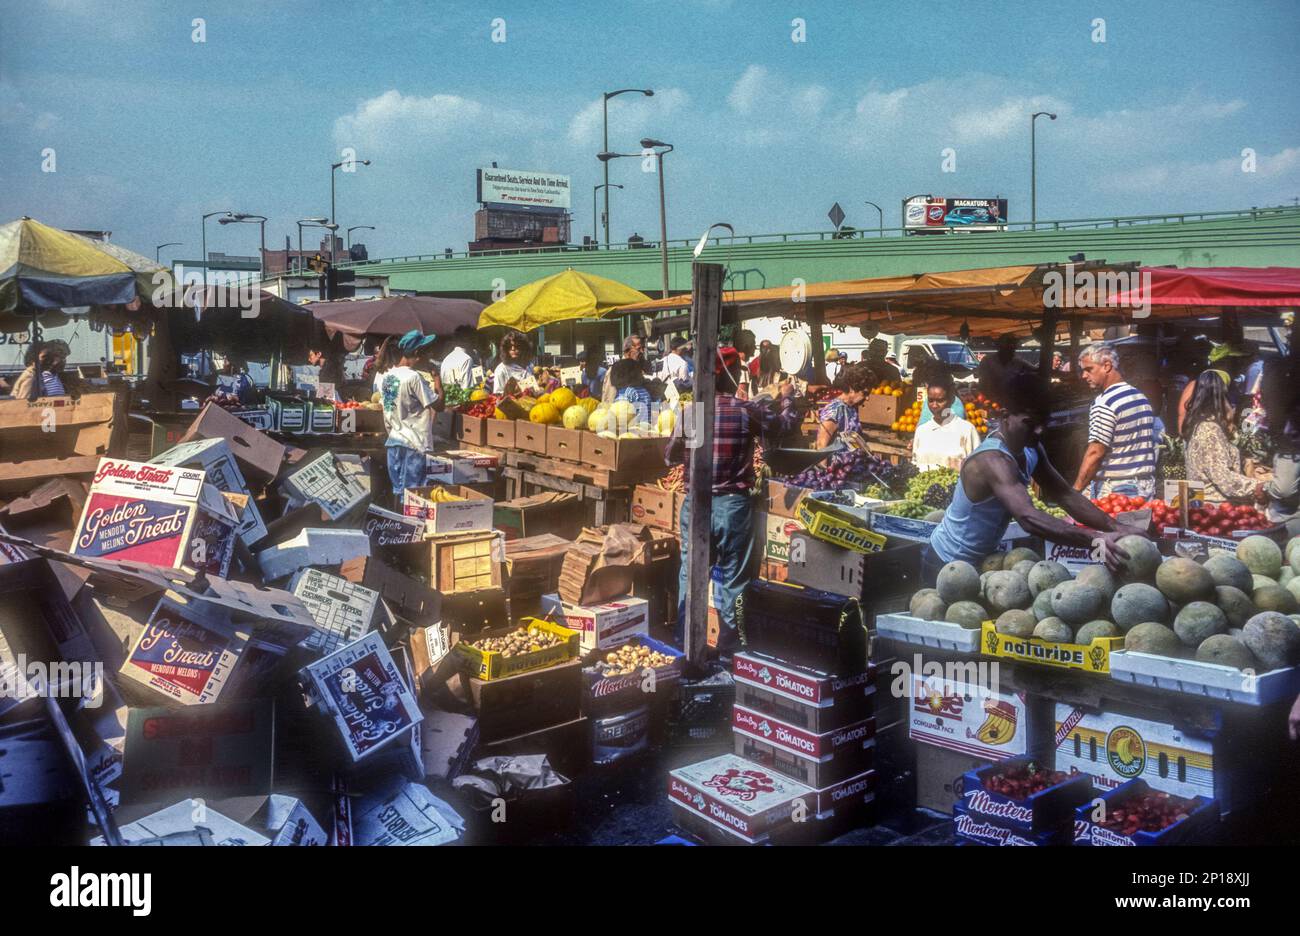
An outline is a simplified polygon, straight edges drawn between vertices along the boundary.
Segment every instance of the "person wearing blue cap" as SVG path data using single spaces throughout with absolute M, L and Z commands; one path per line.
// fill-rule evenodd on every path
M 420 486 L 424 483 L 426 454 L 433 449 L 433 426 L 432 411 L 440 404 L 442 397 L 441 381 L 436 371 L 432 373 L 432 386 L 418 369 L 436 337 L 412 330 L 395 340 L 389 337 L 377 353 L 374 389 L 379 395 L 388 437 L 386 443 L 389 474 L 395 496 L 399 503 L 406 488 Z

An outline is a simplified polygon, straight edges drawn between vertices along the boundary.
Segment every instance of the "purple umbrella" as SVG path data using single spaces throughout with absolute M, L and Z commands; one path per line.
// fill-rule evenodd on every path
M 336 332 L 351 336 L 372 335 L 400 335 L 415 329 L 427 334 L 446 335 L 462 325 L 476 327 L 483 304 L 474 300 L 423 296 L 395 296 L 382 298 L 307 303 L 305 307 L 324 327 L 331 338 Z

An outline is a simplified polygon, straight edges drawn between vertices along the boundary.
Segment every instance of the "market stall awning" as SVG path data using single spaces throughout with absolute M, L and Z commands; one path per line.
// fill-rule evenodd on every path
M 105 251 L 95 242 L 27 218 L 0 225 L 0 313 L 30 314 L 43 309 L 132 303 L 137 297 L 136 271 L 120 259 Z
M 1179 297 L 1196 295 L 1202 304 L 1231 306 L 1294 305 L 1300 300 L 1300 291 L 1294 288 L 1300 269 L 1238 270 L 1240 277 L 1218 276 L 1223 270 L 1186 271 L 1121 264 L 1083 262 L 1078 264 L 1050 264 L 989 268 L 871 279 L 837 281 L 742 291 L 724 291 L 722 304 L 735 310 L 741 319 L 772 315 L 804 320 L 814 311 L 829 325 L 871 325 L 883 332 L 956 334 L 964 325 L 974 337 L 993 337 L 1006 333 L 1025 336 L 1036 329 L 1050 305 L 1062 319 L 1076 318 L 1093 327 L 1127 325 L 1135 322 L 1184 318 L 1198 313 Z M 620 314 L 646 314 L 690 308 L 689 294 L 620 307 Z M 1143 273 L 1150 272 L 1150 308 L 1143 308 Z
M 483 310 L 478 322 L 478 328 L 500 327 L 529 331 L 555 322 L 585 318 L 598 318 L 615 309 L 632 304 L 648 302 L 650 297 L 614 280 L 570 269 L 517 288 L 504 298 Z
M 475 326 L 484 307 L 482 303 L 470 299 L 423 296 L 392 296 L 379 298 L 312 302 L 304 306 L 323 326 L 331 337 L 338 333 L 351 336 L 372 335 L 401 335 L 413 329 L 428 334 L 445 335 L 464 325 Z

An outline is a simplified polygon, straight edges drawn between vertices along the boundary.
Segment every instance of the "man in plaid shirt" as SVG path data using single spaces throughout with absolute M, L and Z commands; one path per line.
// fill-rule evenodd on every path
M 721 347 L 715 364 L 716 398 L 712 467 L 712 505 L 713 597 L 724 629 L 719 639 L 719 649 L 730 649 L 738 643 L 735 627 L 735 604 L 753 575 L 753 491 L 755 484 L 753 453 L 756 438 L 783 435 L 796 431 L 801 420 L 792 403 L 793 389 L 788 381 L 780 385 L 776 412 L 760 402 L 743 402 L 734 396 L 740 379 L 741 359 L 735 348 Z M 679 596 L 679 637 L 684 626 L 684 599 L 687 591 L 689 500 L 683 504 L 680 521 L 683 534 Z M 688 486 L 690 467 L 683 420 L 678 420 L 665 457 L 669 464 L 685 462 L 685 475 Z

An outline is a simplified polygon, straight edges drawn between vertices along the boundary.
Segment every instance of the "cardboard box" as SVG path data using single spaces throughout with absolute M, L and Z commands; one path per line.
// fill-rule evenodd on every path
M 799 501 L 798 511 L 800 521 L 811 535 L 824 541 L 863 553 L 883 551 L 887 540 L 885 535 L 871 531 L 869 515 L 865 520 L 846 508 L 810 497 L 805 497 Z
M 247 481 L 254 485 L 264 484 L 277 477 L 284 459 L 285 447 L 214 403 L 207 404 L 180 441 L 185 442 L 206 438 L 220 438 L 226 440 Z
M 344 434 L 365 433 L 384 433 L 386 429 L 382 410 L 365 407 L 352 407 L 348 408 L 339 408 L 337 412 L 337 431 Z
M 803 523 L 799 520 L 771 514 L 761 515 L 763 540 L 762 557 L 766 560 L 772 560 L 783 563 L 789 563 L 789 548 L 793 534 L 804 529 Z M 756 523 L 756 533 L 759 528 Z
M 205 480 L 222 492 L 240 494 L 251 498 L 251 492 L 225 439 L 202 439 L 179 444 L 151 459 L 149 463 L 177 467 L 202 468 L 205 472 Z M 251 500 L 239 513 L 238 535 L 243 543 L 250 547 L 266 536 L 267 530 L 255 501 Z
M 581 661 L 574 660 L 506 677 L 486 680 L 471 677 L 468 681 L 472 705 L 477 716 L 480 739 L 484 742 L 492 742 L 572 720 L 581 716 L 584 678 Z
M 217 703 L 189 708 L 130 708 L 127 725 L 120 788 L 123 803 L 169 801 L 182 795 L 207 799 L 266 795 L 272 791 L 274 767 L 274 702 L 269 699 Z
M 507 541 L 546 534 L 552 534 L 571 539 L 580 532 L 582 525 L 582 514 L 577 495 L 568 493 L 546 492 L 496 503 L 493 512 L 493 527 L 503 532 Z
M 847 676 L 863 671 L 868 665 L 867 623 L 860 603 L 834 594 L 788 584 L 758 580 L 750 583 L 738 606 L 738 624 L 747 650 L 784 660 L 796 665 Z
M 275 430 L 283 433 L 304 434 L 309 431 L 309 403 L 306 399 L 290 394 L 268 392 L 265 396 L 266 404 L 272 416 Z
M 337 418 L 338 410 L 331 401 L 323 399 L 313 399 L 308 402 L 307 419 L 307 432 L 313 434 L 333 434 L 337 432 Z
M 921 545 L 908 543 L 889 547 L 879 552 L 866 553 L 825 542 L 806 531 L 795 531 L 790 539 L 788 580 L 793 583 L 858 599 L 873 607 L 882 599 L 902 595 L 910 595 L 921 587 Z
M 542 597 L 542 608 L 545 615 L 581 634 L 581 645 L 584 650 L 605 650 L 628 642 L 637 636 L 648 636 L 648 602 L 644 599 L 630 597 L 599 605 L 585 606 L 563 602 L 557 594 L 549 594 Z
M 435 411 L 432 415 L 432 433 L 435 438 L 447 440 L 457 439 L 457 425 L 460 415 L 453 410 Z
M 406 489 L 403 493 L 403 515 L 425 520 L 426 534 L 447 534 L 492 530 L 494 505 L 493 498 L 462 485 L 448 487 L 438 486 Z M 434 499 L 434 492 L 440 490 L 461 499 L 458 500 L 439 501 Z
M 473 751 L 478 742 L 477 720 L 471 716 L 437 710 L 431 710 L 420 725 L 421 735 L 422 761 L 426 777 L 448 781 L 463 773 L 471 760 Z
M 816 733 L 778 720 L 737 704 L 733 707 L 733 727 L 736 754 L 819 789 L 861 773 L 870 768 L 874 745 L 875 719 L 870 717 L 826 732 Z
M 490 629 L 460 640 L 452 649 L 460 656 L 464 667 L 472 676 L 482 680 L 499 679 L 554 665 L 577 657 L 579 649 L 578 632 L 546 620 L 523 618 L 517 625 Z M 521 627 L 535 626 L 561 638 L 561 643 L 540 650 L 508 657 L 497 651 L 480 649 L 471 645 L 471 641 L 504 636 Z
M 441 610 L 442 623 L 459 633 L 476 636 L 511 618 L 504 589 L 490 588 L 482 590 L 442 595 Z
M 233 552 L 239 520 L 233 509 L 216 488 L 206 483 L 206 474 L 202 469 L 178 468 L 107 458 L 100 460 L 70 549 L 77 556 L 134 561 L 166 568 L 184 568 L 225 578 Z
M 592 760 L 595 765 L 609 765 L 649 750 L 650 709 L 648 705 L 626 712 L 590 719 L 592 734 Z
M 586 430 L 574 430 L 552 425 L 548 427 L 546 438 L 546 449 L 544 453 L 551 458 L 572 462 L 581 462 L 582 437 L 587 434 Z
M 504 549 L 510 590 L 511 595 L 540 595 L 556 591 L 565 555 L 572 541 L 550 533 L 506 541 Z
M 181 801 L 136 820 L 119 825 L 118 831 L 124 844 L 135 846 L 170 845 L 233 846 L 265 846 L 270 844 L 269 838 L 219 812 L 213 806 L 206 806 L 201 814 L 197 813 L 194 801 L 187 797 Z M 101 835 L 89 841 L 92 846 L 106 844 Z
M 482 444 L 499 449 L 515 449 L 516 429 L 517 420 L 489 418 L 485 422 L 485 438 Z
M 75 400 L 69 397 L 43 398 L 33 402 L 10 399 L 0 400 L 0 495 L 8 496 L 26 491 L 53 477 L 64 475 L 91 476 L 103 456 L 125 452 L 127 438 L 126 397 L 122 393 L 88 393 Z
M 759 577 L 764 580 L 783 583 L 788 581 L 789 567 L 787 563 L 769 559 L 763 559 L 760 566 Z
M 690 817 L 696 828 L 705 830 L 711 841 L 735 844 L 758 844 L 768 840 L 772 832 L 790 826 L 799 804 L 808 805 L 814 792 L 811 788 L 733 754 L 729 753 L 670 771 L 668 782 L 669 802 L 678 821 Z
M 230 413 L 253 428 L 263 432 L 276 429 L 274 417 L 269 409 L 265 407 L 245 407 L 239 409 L 229 410 Z
M 1216 771 L 1213 733 L 1195 734 L 1169 723 L 1112 712 L 1091 713 L 1064 703 L 1055 703 L 1055 769 L 1067 771 L 1075 769 L 1090 775 L 1100 791 L 1113 790 L 1131 779 L 1142 779 L 1152 787 L 1179 796 L 1226 800 L 1227 789 L 1221 789 L 1224 771 Z
M 270 845 L 274 847 L 292 847 L 325 846 L 329 844 L 329 837 L 303 802 L 296 797 L 279 794 L 217 800 L 213 805 L 218 810 L 240 824 L 270 839 Z
M 442 535 L 428 539 L 430 578 L 431 586 L 444 594 L 478 591 L 502 587 L 504 567 L 504 538 L 499 531 Z
M 916 756 L 916 806 L 947 814 L 952 814 L 962 794 L 962 778 L 968 771 L 983 768 L 992 763 L 988 759 L 939 747 L 926 743 L 914 744 Z
M 539 423 L 534 423 L 518 419 L 515 423 L 515 430 L 514 447 L 519 450 L 545 455 L 547 450 L 547 425 Z
M 364 846 L 432 846 L 453 844 L 461 839 L 465 822 L 449 804 L 435 796 L 423 785 L 396 778 L 392 782 L 359 798 L 352 812 L 353 844 Z
M 646 438 L 613 439 L 603 438 L 593 432 L 584 432 L 581 441 L 581 461 L 586 464 L 618 470 L 639 469 L 647 471 L 661 470 L 666 466 L 665 455 L 668 439 L 658 437 Z
M 443 457 L 425 454 L 425 467 L 418 487 L 427 487 L 435 485 L 445 485 L 453 483 L 453 466 L 451 460 Z
M 1082 804 L 1075 812 L 1073 844 L 1077 846 L 1101 846 L 1139 847 L 1184 844 L 1213 844 L 1212 839 L 1220 820 L 1219 802 L 1203 797 L 1196 797 L 1186 817 L 1157 832 L 1138 831 L 1130 835 L 1107 828 L 1093 821 L 1097 808 L 1095 802 Z M 1140 779 L 1133 779 L 1101 796 L 1108 814 L 1119 807 L 1130 798 L 1145 795 L 1150 791 L 1150 786 Z
M 363 529 L 370 541 L 372 552 L 381 547 L 403 546 L 418 543 L 424 538 L 425 523 L 421 518 L 404 516 L 372 504 L 368 506 L 363 522 Z
M 1068 774 L 1063 780 L 1021 799 L 1015 799 L 985 788 L 984 782 L 987 777 L 1011 768 L 1013 761 L 1003 762 L 967 772 L 962 779 L 961 809 L 974 819 L 988 821 L 1028 834 L 1058 833 L 1068 838 L 1073 828 L 1073 817 L 1076 807 L 1095 799 L 1095 792 L 1089 776 L 1083 773 Z M 1034 763 L 1035 757 L 1028 756 L 1015 759 L 1023 766 Z
M 285 476 L 282 487 L 298 500 L 314 502 L 320 506 L 330 520 L 337 521 L 363 502 L 369 495 L 369 487 L 356 469 L 347 466 L 330 452 L 326 451 Z
M 584 712 L 593 715 L 630 710 L 673 695 L 680 680 L 685 658 L 683 651 L 647 636 L 639 636 L 628 642 L 647 647 L 671 658 L 671 662 L 658 668 L 645 668 L 631 673 L 605 676 L 597 664 L 583 668 L 583 676 L 585 685 Z M 601 653 L 595 653 L 597 663 L 601 658 Z
M 733 655 L 732 674 L 736 684 L 736 702 L 749 710 L 773 717 L 784 723 L 819 734 L 863 720 L 872 714 L 875 689 L 875 668 L 871 667 L 859 674 L 841 678 L 820 671 L 796 666 L 759 654 L 744 652 Z
M 377 592 L 391 611 L 417 625 L 440 620 L 443 596 L 423 582 L 391 565 L 381 554 L 349 560 L 340 567 L 339 575 L 348 581 Z M 374 626 L 384 629 L 388 626 L 383 614 L 384 608 L 380 606 Z
M 342 529 L 305 528 L 294 538 L 262 549 L 256 555 L 263 578 L 268 582 L 288 576 L 309 565 L 328 566 L 339 565 L 356 557 L 370 555 L 370 540 L 362 530 Z
M 317 625 L 315 631 L 299 645 L 315 656 L 326 656 L 358 640 L 371 630 L 380 601 L 380 593 L 314 568 L 306 568 L 299 571 L 291 581 L 290 591 L 306 605 Z
M 372 632 L 364 637 L 307 666 L 302 672 L 326 712 L 332 717 L 349 755 L 354 763 L 372 755 L 392 743 L 403 743 L 409 740 L 409 730 L 423 719 L 412 692 L 379 635 Z
M 916 666 L 912 673 L 912 695 L 908 702 L 908 737 L 915 741 L 990 761 L 996 761 L 1025 754 L 1029 750 L 1026 700 L 1023 695 L 990 691 L 983 685 L 945 678 L 942 672 L 922 675 L 923 666 Z
M 591 765 L 591 735 L 588 717 L 584 717 L 493 742 L 480 742 L 475 755 L 477 759 L 533 754 L 544 754 L 555 771 L 571 778 Z
M 809 489 L 792 485 L 788 485 L 772 479 L 767 479 L 766 486 L 765 509 L 768 514 L 791 519 L 798 519 L 798 502 L 807 494 Z
M 667 491 L 654 484 L 642 484 L 634 487 L 630 508 L 630 515 L 633 522 L 646 524 L 661 529 L 670 531 L 677 529 L 680 514 L 678 498 L 679 492 Z
M 1070 845 L 1070 832 L 1057 830 L 1041 833 L 1024 832 L 988 820 L 984 817 L 973 815 L 960 805 L 955 805 L 952 810 L 954 821 L 954 838 L 957 844 L 964 844 L 988 846 L 1045 847 Z
M 213 607 L 185 601 L 169 591 L 160 599 L 142 633 L 119 672 L 119 683 L 124 692 L 131 688 L 148 690 L 143 696 L 158 696 L 185 705 L 204 704 L 217 701 L 230 684 L 236 667 L 248 642 L 248 633 L 233 626 L 228 617 Z
M 1111 651 L 1123 649 L 1124 637 L 1094 638 L 1088 645 L 1052 642 L 1036 638 L 1028 640 L 998 633 L 994 621 L 985 621 L 981 627 L 981 654 L 1040 665 L 1077 670 L 1087 673 L 1104 675 L 1109 673 Z
M 906 393 L 899 397 L 874 394 L 867 396 L 858 411 L 860 421 L 867 425 L 889 427 L 900 418 L 913 402 L 912 396 Z
M 500 465 L 500 458 L 499 454 L 463 449 L 448 450 L 442 455 L 452 461 L 452 484 L 467 484 L 490 483 L 494 478 L 494 472 Z
M 489 419 L 467 415 L 461 415 L 458 424 L 458 430 L 455 437 L 461 442 L 472 445 L 486 445 L 486 426 Z

